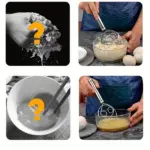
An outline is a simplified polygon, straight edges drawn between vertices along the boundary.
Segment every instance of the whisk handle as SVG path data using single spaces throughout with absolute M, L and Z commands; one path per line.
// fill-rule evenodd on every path
M 95 93 L 98 98 L 100 102 L 100 103 L 104 103 L 104 101 L 101 96 L 94 83 L 92 79 L 90 78 L 89 77 L 89 82 L 93 89 L 94 89 Z
M 102 31 L 106 30 L 106 29 L 100 17 L 98 15 L 98 20 L 97 21 Z

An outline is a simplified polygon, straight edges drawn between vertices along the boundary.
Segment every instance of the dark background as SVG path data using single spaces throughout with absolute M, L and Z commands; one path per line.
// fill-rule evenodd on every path
M 20 12 L 34 12 L 44 16 L 51 21 L 53 25 L 56 25 L 61 34 L 61 36 L 57 41 L 62 47 L 61 51 L 59 52 L 52 52 L 50 57 L 45 63 L 44 61 L 44 65 L 57 65 L 61 66 L 68 65 L 70 61 L 70 12 L 70 8 L 68 3 L 66 2 L 8 2 L 6 6 L 6 14 Z M 7 64 L 12 66 L 16 66 L 41 65 L 40 59 L 39 57 L 31 58 L 30 59 L 31 54 L 26 52 L 26 50 L 20 50 L 23 48 L 19 47 L 7 34 L 6 39 L 6 62 Z

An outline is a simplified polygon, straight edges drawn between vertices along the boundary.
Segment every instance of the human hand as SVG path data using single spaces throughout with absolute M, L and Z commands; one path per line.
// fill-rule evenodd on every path
M 79 8 L 80 8 L 86 11 L 87 14 L 92 14 L 96 20 L 98 20 L 99 6 L 99 2 L 82 2 L 79 4 Z
M 46 18 L 36 13 L 26 12 L 28 13 L 21 13 L 7 14 L 6 17 L 6 21 L 7 29 L 8 33 L 13 40 L 20 46 L 24 48 L 27 48 L 32 42 L 33 44 L 34 38 L 34 34 L 36 33 L 37 29 L 30 31 L 28 28 L 31 23 L 32 22 L 30 21 L 35 22 L 37 18 L 38 20 L 38 22 L 43 22 L 43 20 L 45 20 L 44 25 L 46 25 L 50 23 L 50 22 L 46 20 L 48 19 L 44 19 Z M 32 19 L 35 18 L 34 20 Z M 38 19 L 37 17 L 38 15 Z
M 130 54 L 135 48 L 136 48 L 140 45 L 141 35 L 136 32 L 137 31 L 131 30 L 133 31 L 128 31 L 124 36 L 124 37 L 128 42 L 127 49 Z
M 130 125 L 131 127 L 140 122 L 143 118 L 143 100 L 141 100 L 141 101 L 134 104 L 129 108 L 128 109 L 129 113 L 130 112 L 136 111 L 135 112 L 130 118 Z
M 92 87 L 89 82 L 89 77 L 85 76 L 82 76 L 79 81 L 79 86 L 80 94 L 84 96 L 91 96 L 95 95 L 95 93 Z M 95 84 L 96 88 L 100 88 L 99 84 L 97 80 L 93 79 L 93 81 Z

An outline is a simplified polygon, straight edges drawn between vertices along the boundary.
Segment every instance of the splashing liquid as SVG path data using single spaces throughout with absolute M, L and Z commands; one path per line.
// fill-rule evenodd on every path
M 48 104 L 48 102 L 52 99 L 52 95 L 48 93 L 41 93 L 37 95 L 36 95 L 29 100 L 27 100 L 21 103 L 17 108 L 18 120 L 24 125 L 29 128 L 33 130 L 39 131 L 41 130 L 45 130 L 50 128 L 57 123 L 60 112 L 59 110 L 56 114 L 54 114 L 48 115 L 50 114 L 49 112 L 51 112 L 55 106 L 59 103 L 56 101 L 52 102 L 51 107 L 50 105 L 49 111 L 43 116 L 41 112 L 40 116 L 40 120 L 38 121 L 34 120 L 34 108 L 32 108 L 28 107 L 28 104 L 32 98 L 38 98 L 42 99 L 45 105 L 45 109 Z
M 32 15 L 27 19 L 28 23 L 39 22 L 44 25 L 44 33 L 41 35 L 40 40 L 40 44 L 38 45 L 36 45 L 32 42 L 28 47 L 27 49 L 26 47 L 26 51 L 29 52 L 29 50 L 32 54 L 31 58 L 36 57 L 34 56 L 38 56 L 39 57 L 41 61 L 41 65 L 45 65 L 44 64 L 43 58 L 45 61 L 46 59 L 47 61 L 50 56 L 50 53 L 56 51 L 61 51 L 61 45 L 57 43 L 57 39 L 60 38 L 61 34 L 55 25 L 52 24 L 51 21 L 42 16 L 38 15 L 40 14 L 32 13 Z

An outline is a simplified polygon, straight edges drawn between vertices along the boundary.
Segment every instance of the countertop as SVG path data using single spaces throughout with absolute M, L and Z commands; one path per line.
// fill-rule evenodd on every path
M 118 132 L 103 132 L 99 130 L 98 129 L 95 133 L 88 137 L 82 139 L 85 140 L 138 140 L 142 138 L 143 136 L 143 124 L 142 122 L 133 127 L 129 128 L 126 130 Z M 85 115 L 85 106 L 84 104 L 80 104 L 80 115 L 86 116 Z M 95 122 L 95 117 L 86 117 L 87 121 L 88 122 L 93 124 L 97 124 Z
M 90 49 L 91 50 L 93 50 L 93 45 L 92 45 L 94 40 L 100 33 L 101 32 L 93 31 L 80 31 L 79 34 L 79 46 L 86 47 Z M 123 61 L 115 62 L 102 62 L 98 60 L 95 58 L 94 57 L 94 61 L 89 65 L 92 66 L 123 66 L 125 65 L 121 62 Z M 120 35 L 122 35 L 125 33 L 121 32 L 120 31 Z M 141 40 L 141 44 L 142 46 L 142 42 Z

